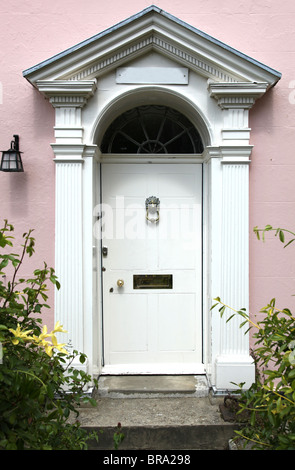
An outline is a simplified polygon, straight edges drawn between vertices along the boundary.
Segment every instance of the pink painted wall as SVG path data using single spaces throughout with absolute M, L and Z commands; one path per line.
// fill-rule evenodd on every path
M 54 115 L 53 109 L 22 76 L 22 71 L 90 37 L 149 6 L 150 2 L 146 0 L 109 0 L 105 2 L 98 0 L 53 0 L 46 2 L 39 0 L 8 0 L 1 2 L 0 11 L 1 22 L 0 35 L 0 80 L 1 84 L 0 109 L 0 149 L 8 149 L 14 133 L 19 135 L 25 170 L 24 174 L 12 174 L 0 173 L 1 198 L 0 203 L 0 219 L 8 218 L 15 226 L 18 235 L 30 228 L 35 228 L 37 255 L 26 265 L 24 275 L 28 274 L 45 260 L 54 266 L 54 167 L 50 143 L 54 141 L 53 135 Z M 254 147 L 250 173 L 250 226 L 270 224 L 295 229 L 294 151 L 295 135 L 295 89 L 288 87 L 294 79 L 295 2 L 288 0 L 281 2 L 274 0 L 158 0 L 157 6 L 282 73 L 282 78 L 276 87 L 258 102 L 251 111 L 252 143 Z M 265 244 L 259 243 L 251 233 L 250 255 L 251 312 L 256 312 L 273 297 L 277 297 L 279 305 L 293 307 L 295 297 L 290 296 L 295 292 L 294 276 L 295 245 L 284 250 L 281 244 L 271 236 Z M 43 320 L 49 325 L 53 325 L 52 317 L 48 313 Z

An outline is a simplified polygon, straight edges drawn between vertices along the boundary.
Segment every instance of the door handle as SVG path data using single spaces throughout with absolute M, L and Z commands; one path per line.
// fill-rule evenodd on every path
M 124 283 L 124 280 L 120 279 L 118 279 L 117 284 L 118 287 L 123 287 Z

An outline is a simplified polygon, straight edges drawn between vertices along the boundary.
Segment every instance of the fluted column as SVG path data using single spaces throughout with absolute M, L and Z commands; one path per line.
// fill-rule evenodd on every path
M 85 233 L 85 225 L 91 234 L 91 222 L 85 213 L 84 202 L 88 193 L 88 187 L 92 188 L 88 182 L 92 180 L 91 165 L 89 181 L 84 182 L 82 169 L 85 165 L 85 156 L 90 155 L 84 142 L 82 119 L 82 109 L 95 92 L 96 88 L 96 79 L 83 81 L 53 80 L 37 80 L 36 84 L 39 90 L 50 102 L 55 109 L 55 142 L 51 145 L 55 156 L 56 174 L 55 210 L 56 214 L 55 225 L 55 270 L 62 288 L 56 292 L 55 301 L 55 320 L 60 322 L 69 333 L 61 335 L 60 340 L 71 344 L 73 348 L 85 353 L 84 332 L 85 314 L 84 310 L 85 302 L 85 267 L 84 258 L 87 251 L 83 247 L 83 237 Z M 89 209 L 91 214 L 92 205 L 90 200 Z M 86 173 L 89 174 L 89 168 Z
M 237 82 L 227 83 L 217 83 L 209 80 L 208 87 L 210 96 L 216 100 L 221 111 L 221 118 L 220 139 L 216 146 L 207 148 L 207 163 L 210 182 L 208 211 L 210 226 L 209 230 L 210 238 L 211 256 L 208 263 L 210 273 L 208 291 L 209 303 L 213 301 L 213 297 L 220 297 L 222 301 L 234 309 L 248 308 L 249 304 L 249 167 L 252 148 L 250 144 L 249 111 L 257 99 L 261 97 L 266 92 L 268 85 L 264 83 L 241 83 Z M 218 390 L 224 390 L 236 388 L 233 384 L 245 383 L 245 387 L 249 387 L 255 379 L 255 367 L 249 351 L 249 334 L 246 327 L 240 328 L 242 318 L 236 315 L 229 322 L 225 322 L 232 312 L 228 312 L 221 318 L 216 310 L 212 313 L 211 322 L 212 345 L 211 352 L 211 369 L 212 385 Z
M 93 176 L 97 149 L 96 145 L 64 144 L 51 144 L 55 155 L 56 177 L 56 196 L 55 267 L 56 273 L 62 287 L 55 292 L 55 321 L 60 321 L 67 333 L 59 336 L 59 340 L 67 343 L 74 349 L 86 354 L 88 359 L 82 366 L 78 360 L 74 366 L 91 373 L 93 369 L 93 352 L 94 348 L 93 339 L 97 344 L 98 339 L 95 335 L 92 327 L 97 309 L 94 304 L 95 292 L 93 256 L 93 211 L 94 199 Z
M 62 158 L 57 155 L 55 160 L 56 166 L 56 202 L 55 267 L 56 273 L 61 284 L 61 289 L 56 291 L 55 306 L 55 313 L 56 321 L 60 321 L 68 333 L 62 336 L 63 341 L 71 343 L 74 348 L 80 351 L 84 351 L 83 336 L 83 230 L 82 223 L 83 219 L 82 204 L 82 166 L 84 161 L 81 154 L 82 150 L 82 145 L 76 149 L 76 155 L 71 158 L 69 156 Z M 55 147 L 55 151 L 58 153 L 59 149 Z
M 231 147 L 221 146 L 217 148 L 207 149 L 208 156 L 207 161 L 210 185 L 208 189 L 209 193 L 209 212 L 210 253 L 208 264 L 210 282 L 208 288 L 209 303 L 213 301 L 213 297 L 220 297 L 223 302 L 235 309 L 248 308 L 249 302 L 249 169 L 251 146 Z M 246 327 L 240 328 L 242 318 L 237 316 L 226 322 L 230 312 L 221 317 L 216 308 L 212 313 L 211 322 L 212 358 L 212 385 L 219 390 L 235 389 L 233 383 L 245 382 L 246 386 L 250 386 L 254 379 L 255 371 L 253 361 L 249 353 L 249 333 L 246 333 Z
M 221 257 L 221 297 L 224 302 L 233 308 L 238 309 L 245 307 L 248 311 L 249 297 L 249 246 L 248 238 L 249 228 L 248 221 L 249 217 L 248 212 L 248 171 L 249 169 L 247 164 L 223 164 L 222 169 L 223 188 L 222 191 L 222 216 L 223 222 L 222 226 L 221 241 L 222 250 Z M 239 354 L 237 355 L 249 354 L 249 349 L 248 336 L 245 336 L 245 328 L 240 330 L 241 317 L 235 317 L 228 323 L 221 322 L 221 334 L 220 355 L 226 355 Z
M 234 309 L 246 308 L 248 313 L 249 299 L 249 195 L 249 167 L 246 163 L 221 163 L 222 181 L 222 202 L 221 206 L 222 222 L 220 237 L 221 237 L 220 275 L 220 296 L 222 301 Z M 236 315 L 228 322 L 226 321 L 233 312 L 228 310 L 223 317 L 218 318 L 217 325 L 219 332 L 219 345 L 215 361 L 216 389 L 229 389 L 234 388 L 234 384 L 244 383 L 248 388 L 255 379 L 254 364 L 249 352 L 249 340 L 248 325 L 240 327 L 243 320 L 241 316 Z

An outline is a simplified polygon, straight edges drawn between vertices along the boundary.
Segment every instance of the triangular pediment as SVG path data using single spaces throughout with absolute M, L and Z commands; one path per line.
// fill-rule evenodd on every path
M 36 86 L 38 81 L 87 81 L 96 79 L 108 72 L 124 65 L 150 52 L 156 52 L 182 66 L 194 71 L 208 79 L 218 82 L 244 82 L 248 83 L 262 82 L 271 87 L 280 79 L 281 74 L 275 70 L 251 58 L 167 13 L 155 6 L 152 6 L 114 26 L 66 50 L 55 56 L 28 69 L 23 72 L 24 77 Z

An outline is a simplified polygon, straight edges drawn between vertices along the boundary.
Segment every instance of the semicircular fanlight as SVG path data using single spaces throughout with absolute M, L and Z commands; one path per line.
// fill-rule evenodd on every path
M 102 140 L 101 149 L 102 153 L 133 154 L 197 154 L 203 152 L 203 144 L 200 136 L 197 130 L 187 118 L 179 112 L 169 107 L 154 105 L 135 107 L 124 113 L 114 120 L 107 130 Z

